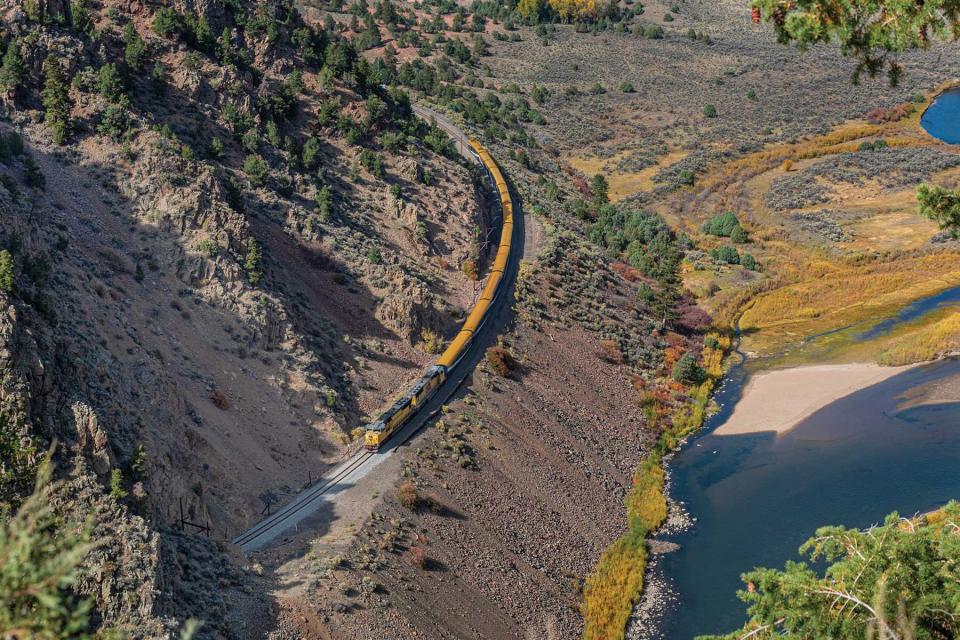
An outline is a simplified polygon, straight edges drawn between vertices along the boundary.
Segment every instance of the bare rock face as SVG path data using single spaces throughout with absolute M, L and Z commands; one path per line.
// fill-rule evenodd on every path
M 411 342 L 418 341 L 423 330 L 436 328 L 442 323 L 441 314 L 435 296 L 421 283 L 415 283 L 401 275 L 376 310 L 376 317 L 387 326 Z
M 215 0 L 175 0 L 174 7 L 179 13 L 184 14 L 192 13 L 205 19 L 210 26 L 213 33 L 219 34 L 225 25 L 225 12 L 223 4 Z
M 68 517 L 79 522 L 90 521 L 95 524 L 91 533 L 93 547 L 84 563 L 85 570 L 80 575 L 77 586 L 79 592 L 93 598 L 97 611 L 130 638 L 167 638 L 172 636 L 166 626 L 154 613 L 159 592 L 160 565 L 159 536 L 150 531 L 142 518 L 132 515 L 104 492 L 102 486 L 93 475 L 89 473 L 82 459 L 75 470 L 74 478 L 55 491 L 53 497 L 54 507 L 62 510 Z M 117 571 L 113 567 L 123 567 L 124 571 Z
M 105 477 L 111 470 L 111 461 L 108 438 L 105 432 L 100 428 L 96 414 L 87 404 L 77 401 L 72 406 L 78 440 L 77 446 L 79 450 L 90 463 L 95 473 L 101 477 Z
M 416 158 L 410 157 L 403 157 L 398 163 L 397 170 L 401 177 L 409 181 L 416 183 L 422 182 L 423 176 L 423 170 Z
M 226 203 L 226 194 L 211 170 L 202 168 L 195 176 L 196 167 L 183 165 L 183 160 L 156 152 L 147 154 L 137 163 L 135 172 L 127 186 L 128 196 L 135 200 L 140 214 L 153 219 L 169 231 L 181 234 L 189 230 L 201 229 L 215 232 L 229 250 L 241 251 L 248 235 L 247 224 L 242 215 L 232 210 Z M 192 180 L 156 180 L 157 175 L 177 176 L 192 175 Z
M 400 220 L 403 225 L 413 229 L 419 218 L 417 207 L 413 203 L 402 201 L 404 200 L 396 198 L 388 190 L 385 195 L 387 210 Z

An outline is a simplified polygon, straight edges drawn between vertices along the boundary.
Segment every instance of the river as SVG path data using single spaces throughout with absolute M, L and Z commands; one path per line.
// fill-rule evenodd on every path
M 666 589 L 671 603 L 652 622 L 657 631 L 644 636 L 669 640 L 689 640 L 700 634 L 730 632 L 746 621 L 745 606 L 736 598 L 741 573 L 756 566 L 782 567 L 785 561 L 798 558 L 797 549 L 819 526 L 829 524 L 863 527 L 880 522 L 891 510 L 910 515 L 932 509 L 960 496 L 960 402 L 920 401 L 918 397 L 943 398 L 960 398 L 960 359 L 949 359 L 915 368 L 826 405 L 787 433 L 720 436 L 713 433 L 729 416 L 748 379 L 743 367 L 735 367 L 715 397 L 722 410 L 707 421 L 702 433 L 689 441 L 670 463 L 670 494 L 693 520 L 691 526 L 656 536 L 679 545 L 679 549 L 656 557 L 651 566 L 651 579 Z M 895 325 L 960 302 L 959 287 L 904 308 L 899 314 L 860 333 L 859 340 L 890 331 Z M 927 393 L 939 385 L 940 394 Z

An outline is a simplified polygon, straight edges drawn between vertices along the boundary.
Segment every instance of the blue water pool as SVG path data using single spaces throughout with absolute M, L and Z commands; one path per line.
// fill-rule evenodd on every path
M 939 95 L 923 115 L 920 122 L 922 127 L 932 136 L 950 144 L 960 144 L 960 86 L 948 90 Z

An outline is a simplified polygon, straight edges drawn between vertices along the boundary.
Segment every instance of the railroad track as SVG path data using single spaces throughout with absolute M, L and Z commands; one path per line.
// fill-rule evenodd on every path
M 333 503 L 337 495 L 355 484 L 373 469 L 388 458 L 427 422 L 437 416 L 441 408 L 456 392 L 480 360 L 485 346 L 493 340 L 510 317 L 510 300 L 523 248 L 525 235 L 523 214 L 518 199 L 512 196 L 514 225 L 509 260 L 503 274 L 503 282 L 482 321 L 475 332 L 470 346 L 447 372 L 446 379 L 431 398 L 376 451 L 359 450 L 313 485 L 303 490 L 279 510 L 256 524 L 233 540 L 243 551 L 251 552 L 264 547 L 317 512 L 323 504 Z M 445 131 L 453 140 L 459 153 L 465 158 L 482 166 L 481 160 L 471 146 L 467 137 L 451 120 L 430 109 L 415 105 L 412 110 L 420 119 L 433 122 Z
M 305 489 L 300 493 L 289 503 L 276 513 L 269 516 L 233 540 L 233 543 L 245 549 L 260 538 L 278 528 L 285 530 L 311 513 L 311 507 L 326 494 L 335 488 L 346 482 L 350 475 L 362 467 L 375 453 L 361 450 L 357 452 L 342 464 L 313 485 Z

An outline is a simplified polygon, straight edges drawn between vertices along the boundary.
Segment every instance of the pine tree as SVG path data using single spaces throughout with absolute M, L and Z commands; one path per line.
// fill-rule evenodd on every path
M 14 96 L 17 90 L 22 84 L 25 72 L 25 67 L 20 48 L 20 44 L 18 40 L 13 40 L 9 45 L 4 55 L 0 64 L 0 89 L 10 97 Z
M 608 182 L 603 174 L 598 173 L 592 177 L 590 186 L 593 197 L 593 204 L 595 209 L 598 209 L 609 202 L 609 189 Z
M 854 57 L 858 61 L 852 77 L 855 84 L 865 71 L 871 78 L 885 69 L 891 84 L 896 85 L 902 72 L 894 54 L 913 49 L 927 49 L 932 38 L 955 42 L 960 36 L 960 0 L 917 0 L 913 2 L 842 0 L 753 0 L 753 6 L 759 8 L 764 19 L 772 23 L 778 39 L 783 43 L 796 43 L 801 49 L 817 43 L 837 42 L 844 54 Z
M 919 205 L 919 213 L 923 216 L 936 222 L 940 229 L 949 231 L 954 238 L 960 237 L 960 191 L 947 189 L 939 186 L 924 183 L 917 188 L 917 197 Z
M 255 239 L 251 236 L 247 242 L 247 251 L 244 266 L 251 284 L 257 284 L 262 278 L 261 264 L 262 256 L 261 250 Z
M 57 144 L 63 144 L 70 136 L 70 114 L 73 104 L 69 94 L 69 88 L 62 68 L 58 59 L 51 55 L 47 57 L 43 64 L 44 86 L 42 92 L 42 101 L 45 111 L 45 120 L 51 131 L 53 141 Z
M 863 531 L 839 526 L 821 527 L 800 549 L 810 562 L 787 562 L 783 569 L 756 568 L 742 575 L 746 588 L 737 594 L 747 605 L 748 621 L 741 629 L 721 636 L 701 636 L 702 640 L 740 640 L 747 637 L 757 640 L 788 640 L 809 638 L 843 640 L 946 639 L 960 636 L 960 617 L 956 613 L 960 595 L 959 549 L 956 531 L 960 530 L 960 505 L 953 501 L 940 510 L 908 520 L 891 513 L 881 525 Z
M 14 264 L 12 255 L 8 250 L 4 249 L 0 251 L 0 291 L 8 294 L 13 291 L 14 283 Z
M 51 465 L 48 461 L 40 466 L 35 492 L 20 507 L 14 516 L 0 525 L 0 629 L 11 638 L 34 638 L 40 640 L 86 640 L 91 608 L 89 601 L 76 595 L 72 590 L 82 562 L 90 547 L 87 527 L 77 528 L 76 523 L 66 522 L 53 508 L 51 498 L 55 485 L 51 483 Z

